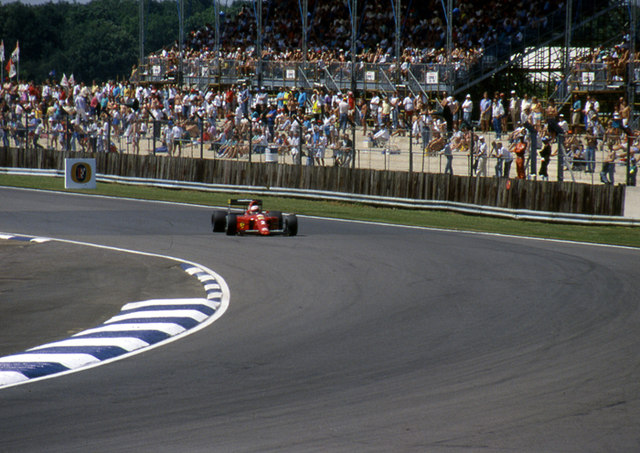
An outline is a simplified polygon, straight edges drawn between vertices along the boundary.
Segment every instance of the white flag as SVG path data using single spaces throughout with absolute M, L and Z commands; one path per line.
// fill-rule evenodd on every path
M 1 41 L 0 42 L 0 62 L 4 62 L 5 61 L 5 57 L 4 44 L 3 40 Z
M 19 41 L 16 42 L 16 47 L 12 53 L 11 56 L 11 60 L 16 63 L 19 61 Z
M 63 75 L 62 79 L 60 83 L 60 85 L 64 87 L 68 87 L 68 83 L 67 79 L 66 74 L 63 73 Z

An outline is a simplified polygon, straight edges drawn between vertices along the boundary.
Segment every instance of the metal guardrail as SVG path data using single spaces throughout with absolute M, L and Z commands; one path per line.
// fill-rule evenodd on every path
M 215 59 L 207 61 L 197 60 L 185 60 L 182 76 L 178 73 L 177 66 L 160 57 L 148 57 L 141 73 L 141 80 L 153 83 L 178 82 L 180 78 L 185 85 L 230 85 L 235 84 L 240 80 L 248 80 L 257 88 L 258 84 L 270 88 L 295 86 L 309 89 L 315 84 L 325 85 L 336 91 L 345 91 L 351 89 L 354 75 L 357 90 L 394 91 L 398 85 L 411 84 L 413 90 L 428 91 L 445 91 L 450 87 L 447 79 L 448 65 L 434 63 L 412 64 L 407 74 L 402 75 L 392 63 L 375 64 L 359 62 L 353 75 L 351 62 L 296 62 L 264 61 L 260 63 L 260 81 L 257 80 L 256 61 L 248 65 L 241 60 Z M 460 69 L 454 73 L 459 84 L 468 73 L 467 65 L 462 63 Z
M 97 181 L 102 182 L 155 187 L 159 188 L 182 189 L 212 192 L 233 192 L 258 194 L 262 195 L 332 201 L 343 201 L 388 207 L 428 210 L 435 210 L 521 220 L 529 220 L 560 223 L 606 226 L 640 226 L 640 219 L 628 218 L 620 216 L 603 216 L 511 209 L 455 202 L 374 196 L 356 194 L 262 186 L 228 185 L 198 183 L 170 180 L 152 179 L 96 174 Z M 64 177 L 64 170 L 25 169 L 0 167 L 0 174 L 36 176 Z

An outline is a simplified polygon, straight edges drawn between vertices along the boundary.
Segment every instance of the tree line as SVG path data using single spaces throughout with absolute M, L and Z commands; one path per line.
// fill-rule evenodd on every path
M 5 65 L 18 40 L 20 48 L 19 79 L 41 83 L 48 79 L 60 80 L 63 74 L 74 75 L 75 80 L 87 83 L 128 78 L 139 57 L 139 0 L 94 0 L 85 4 L 63 2 L 38 5 L 26 5 L 18 2 L 0 5 L 0 39 L 4 40 L 5 54 Z M 144 45 L 145 55 L 179 41 L 179 11 L 176 0 L 154 1 L 147 0 L 144 4 L 145 40 Z M 189 31 L 208 23 L 214 24 L 214 6 L 211 0 L 185 0 L 184 8 L 185 16 L 184 22 L 185 38 Z

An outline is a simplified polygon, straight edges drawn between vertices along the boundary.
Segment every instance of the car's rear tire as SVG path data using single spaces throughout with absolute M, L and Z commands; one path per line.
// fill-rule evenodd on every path
M 214 210 L 214 211 L 211 217 L 212 228 L 213 232 L 225 232 L 226 215 L 226 211 L 220 210 Z
M 237 214 L 228 214 L 227 216 L 226 214 L 225 231 L 226 235 L 233 235 L 237 234 Z
M 298 225 L 297 216 L 294 214 L 290 214 L 292 215 L 287 215 L 284 220 L 284 231 L 286 235 L 291 236 L 296 236 L 298 232 Z

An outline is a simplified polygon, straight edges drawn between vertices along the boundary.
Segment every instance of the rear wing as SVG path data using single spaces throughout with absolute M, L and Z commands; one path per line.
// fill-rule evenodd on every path
M 251 202 L 255 202 L 257 204 L 262 205 L 262 200 L 258 199 L 229 199 L 228 202 L 229 206 L 248 206 Z
M 230 210 L 233 207 L 242 207 L 243 209 L 247 209 L 250 204 L 253 203 L 258 205 L 260 210 L 262 209 L 262 200 L 260 199 L 229 199 L 228 202 L 228 206 Z

